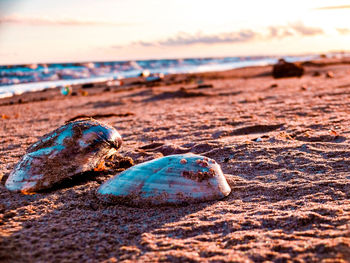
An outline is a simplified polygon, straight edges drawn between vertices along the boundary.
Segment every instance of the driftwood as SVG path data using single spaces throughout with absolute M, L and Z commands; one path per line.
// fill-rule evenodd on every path
M 85 115 L 78 115 L 74 117 L 73 117 L 66 121 L 66 122 L 70 122 L 79 119 L 86 119 L 91 118 L 96 119 L 101 118 L 118 117 L 122 117 L 133 116 L 134 114 L 135 113 L 128 112 L 127 113 L 123 113 L 117 114 L 113 113 L 105 114 Z

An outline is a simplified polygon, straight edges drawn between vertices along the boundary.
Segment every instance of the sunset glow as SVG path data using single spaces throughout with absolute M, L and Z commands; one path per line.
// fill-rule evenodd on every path
M 85 61 L 95 60 L 99 61 L 110 60 L 163 58 L 220 56 L 267 55 L 282 54 L 296 54 L 348 50 L 350 45 L 350 6 L 345 4 L 349 1 L 294 1 L 289 3 L 274 0 L 266 1 L 248 0 L 238 4 L 234 1 L 187 1 L 133 0 L 129 1 L 121 0 L 114 1 L 110 0 L 63 0 L 59 1 L 31 0 L 0 0 L 0 64 L 46 62 Z

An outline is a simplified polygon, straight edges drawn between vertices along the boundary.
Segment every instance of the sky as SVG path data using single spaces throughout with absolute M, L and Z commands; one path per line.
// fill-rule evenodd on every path
M 0 64 L 41 63 L 57 62 L 98 61 L 199 57 L 274 55 L 291 55 L 350 50 L 350 0 L 296 0 L 292 1 L 270 0 L 246 0 L 242 1 L 228 0 L 58 0 L 0 0 Z

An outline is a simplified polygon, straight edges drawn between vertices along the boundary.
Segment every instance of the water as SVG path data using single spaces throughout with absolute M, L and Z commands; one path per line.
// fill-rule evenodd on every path
M 235 57 L 213 58 L 166 59 L 154 60 L 127 61 L 103 62 L 75 63 L 64 63 L 5 66 L 0 66 L 0 98 L 8 97 L 26 92 L 42 90 L 66 85 L 81 84 L 95 82 L 101 82 L 116 79 L 135 77 L 147 70 L 152 74 L 164 73 L 162 74 L 186 73 L 190 73 L 216 71 L 220 71 L 243 67 L 273 64 L 281 57 L 263 56 L 256 56 L 254 57 Z M 317 55 L 311 55 L 307 56 L 283 56 L 288 61 L 295 61 L 315 59 Z

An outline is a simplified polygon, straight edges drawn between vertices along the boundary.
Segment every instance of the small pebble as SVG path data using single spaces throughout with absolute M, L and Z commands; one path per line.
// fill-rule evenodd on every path
M 81 90 L 79 91 L 82 96 L 88 96 L 88 92 L 84 90 Z
M 334 73 L 332 71 L 328 71 L 326 74 L 326 77 L 329 78 L 334 78 Z

